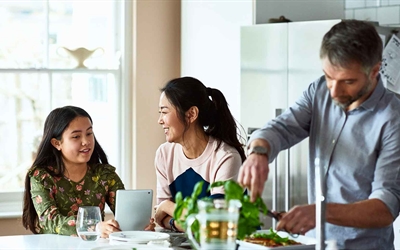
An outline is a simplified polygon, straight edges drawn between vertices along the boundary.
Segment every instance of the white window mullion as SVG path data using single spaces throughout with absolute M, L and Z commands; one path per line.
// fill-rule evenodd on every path
M 132 129 L 133 125 L 132 108 L 133 103 L 132 100 L 132 85 L 133 81 L 132 76 L 133 60 L 132 56 L 134 43 L 133 36 L 133 5 L 132 1 L 125 1 L 122 11 L 121 20 L 122 25 L 119 29 L 121 33 L 121 64 L 120 68 L 121 72 L 121 78 L 120 76 L 121 83 L 119 87 L 121 111 L 120 110 L 121 132 L 124 133 L 120 136 L 121 140 L 121 160 L 122 158 L 121 167 L 121 174 L 126 188 L 135 188 L 135 183 L 133 183 L 132 179 L 133 160 L 135 156 L 133 150 L 133 146 Z M 122 136 L 127 135 L 129 136 Z
M 44 44 L 45 54 L 43 63 L 42 67 L 44 68 L 48 68 L 49 64 L 49 27 L 50 23 L 49 10 L 50 12 L 49 4 L 49 0 L 45 0 L 47 1 L 44 1 L 44 10 L 45 20 L 44 24 L 45 28 L 45 33 Z

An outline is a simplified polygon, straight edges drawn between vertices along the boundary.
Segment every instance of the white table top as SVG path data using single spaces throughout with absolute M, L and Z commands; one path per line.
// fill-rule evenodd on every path
M 0 250 L 49 250 L 98 250 L 123 250 L 135 248 L 139 250 L 185 250 L 190 249 L 190 245 L 179 247 L 169 247 L 157 245 L 137 244 L 116 243 L 110 244 L 109 240 L 101 238 L 95 241 L 85 241 L 77 237 L 68 236 L 52 234 L 38 234 L 34 235 L 26 235 L 4 236 L 0 236 Z
M 0 249 L 4 250 L 9 249 L 46 249 L 50 249 L 55 250 L 59 249 L 72 250 L 89 250 L 96 247 L 109 245 L 109 240 L 100 238 L 96 241 L 84 241 L 77 237 L 66 236 L 62 235 L 48 234 L 38 234 L 36 235 L 27 235 L 5 236 L 0 237 Z

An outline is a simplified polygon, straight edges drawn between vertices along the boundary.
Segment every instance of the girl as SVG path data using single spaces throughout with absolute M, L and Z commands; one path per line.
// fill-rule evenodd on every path
M 159 105 L 160 116 L 158 122 L 162 126 L 167 142 L 161 145 L 156 152 L 155 164 L 157 176 L 157 204 L 155 214 L 156 223 L 167 229 L 177 230 L 175 222 L 172 217 L 175 206 L 174 199 L 177 192 L 182 192 L 183 198 L 191 195 L 195 184 L 199 181 L 204 181 L 203 190 L 199 198 L 211 195 L 212 198 L 223 198 L 223 188 L 214 189 L 207 193 L 208 186 L 214 182 L 237 178 L 240 166 L 245 159 L 244 147 L 239 141 L 237 135 L 237 127 L 224 96 L 219 90 L 205 87 L 199 80 L 191 77 L 184 77 L 171 80 L 162 90 Z
M 23 224 L 26 229 L 30 229 L 34 234 L 45 233 L 68 235 L 76 235 L 75 220 L 79 206 L 99 206 L 104 220 L 104 208 L 106 202 L 114 213 L 115 191 L 125 188 L 114 167 L 108 164 L 107 156 L 98 142 L 95 138 L 92 125 L 92 119 L 86 111 L 78 107 L 70 106 L 54 109 L 46 118 L 43 136 L 37 152 L 37 156 L 27 174 L 25 181 L 25 186 L 23 216 Z M 119 224 L 114 220 L 99 223 L 97 228 L 101 233 L 101 237 L 107 237 L 111 233 L 119 230 Z

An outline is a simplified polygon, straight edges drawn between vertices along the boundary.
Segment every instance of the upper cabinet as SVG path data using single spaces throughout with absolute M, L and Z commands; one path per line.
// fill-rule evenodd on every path
M 319 20 L 342 19 L 345 17 L 344 10 L 344 0 L 304 0 L 300 1 L 286 0 L 282 0 L 278 1 L 274 0 L 256 0 L 256 24 L 268 23 L 270 18 L 279 18 L 280 16 L 284 16 L 288 19 L 292 21 L 310 21 Z

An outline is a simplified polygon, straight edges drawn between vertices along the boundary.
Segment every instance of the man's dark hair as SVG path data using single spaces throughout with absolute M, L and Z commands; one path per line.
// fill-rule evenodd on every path
M 320 59 L 327 58 L 332 65 L 347 68 L 350 64 L 355 62 L 360 64 L 364 73 L 369 73 L 373 66 L 382 60 L 382 54 L 383 48 L 382 41 L 374 26 L 368 22 L 356 20 L 342 20 L 341 22 L 335 25 L 324 35 L 320 50 Z

